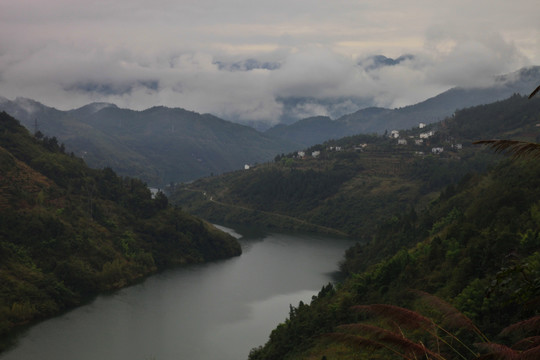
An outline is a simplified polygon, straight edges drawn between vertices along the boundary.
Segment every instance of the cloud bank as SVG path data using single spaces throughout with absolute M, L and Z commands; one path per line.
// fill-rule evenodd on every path
M 6 0 L 0 6 L 0 96 L 11 98 L 24 96 L 64 110 L 81 106 L 94 101 L 114 103 L 121 107 L 143 109 L 158 105 L 184 108 L 241 122 L 274 124 L 280 121 L 316 115 L 338 116 L 370 105 L 396 107 L 416 103 L 454 86 L 479 86 L 487 84 L 495 75 L 514 71 L 523 66 L 540 63 L 540 25 L 536 18 L 540 7 L 537 1 L 455 1 L 442 3 L 424 0 L 404 2 L 392 1 L 325 1 L 307 0 L 270 2 L 239 0 L 222 1 L 212 0 L 158 0 L 151 2 L 139 0 L 98 1 L 56 0 Z

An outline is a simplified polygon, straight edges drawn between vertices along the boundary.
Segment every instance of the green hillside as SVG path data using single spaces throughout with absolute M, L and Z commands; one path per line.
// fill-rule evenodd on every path
M 450 335 L 440 334 L 441 342 L 439 349 L 420 327 L 411 332 L 404 328 L 402 337 L 421 342 L 445 359 L 476 359 L 479 355 L 502 350 L 503 346 L 483 347 L 476 344 L 488 341 L 509 346 L 518 340 L 539 334 L 538 318 L 540 314 L 540 163 L 535 160 L 514 162 L 504 161 L 486 174 L 467 177 L 458 184 L 449 187 L 420 214 L 405 213 L 381 224 L 372 241 L 349 250 L 342 265 L 349 275 L 346 281 L 336 288 L 327 285 L 310 304 L 301 304 L 291 309 L 289 317 L 272 332 L 267 344 L 251 352 L 250 359 L 401 359 L 406 358 L 366 344 L 370 341 L 385 342 L 378 330 L 358 327 L 355 333 L 353 326 L 339 327 L 345 324 L 368 324 L 387 327 L 383 323 L 361 315 L 351 308 L 356 305 L 391 304 L 417 310 L 442 324 L 471 348 L 472 352 L 455 343 L 461 357 L 441 341 L 456 342 Z M 462 316 L 451 319 L 457 312 L 450 313 L 448 304 L 441 307 L 441 301 L 431 299 L 427 304 L 420 301 L 427 296 L 412 289 L 436 295 L 458 309 Z M 512 336 L 499 334 L 506 326 L 532 318 Z M 539 351 L 531 337 L 529 345 L 513 350 L 516 357 L 523 349 L 534 348 L 536 356 Z M 474 334 L 463 316 L 468 324 L 475 324 L 486 338 Z M 507 359 L 497 352 L 489 359 Z M 424 354 L 423 358 L 435 359 L 439 357 Z M 345 338 L 346 333 L 357 338 Z M 338 336 L 328 334 L 338 332 Z
M 471 144 L 475 140 L 494 137 L 512 138 L 535 141 L 537 136 L 538 109 L 539 99 L 529 100 L 517 95 L 501 102 L 465 109 L 439 123 L 400 132 L 398 138 L 380 135 L 359 135 L 332 141 L 306 149 L 303 154 L 294 153 L 278 155 L 273 163 L 265 164 L 250 169 L 207 178 L 174 189 L 173 201 L 191 212 L 209 220 L 230 223 L 256 223 L 272 227 L 320 230 L 339 232 L 367 241 L 380 222 L 391 218 L 397 213 L 422 210 L 447 185 L 458 182 L 465 174 L 483 171 L 498 159 L 492 152 Z M 434 154 L 434 149 L 441 148 L 443 152 Z M 315 158 L 312 153 L 319 151 Z
M 491 352 L 494 359 L 504 350 L 516 358 L 530 348 L 530 354 L 539 354 L 534 340 L 517 349 L 503 348 L 519 340 L 539 334 L 538 320 L 540 305 L 540 161 L 532 160 L 511 161 L 471 142 L 479 139 L 502 138 L 537 141 L 540 121 L 540 100 L 515 96 L 503 101 L 462 110 L 438 124 L 399 132 L 399 137 L 360 135 L 329 142 L 305 150 L 303 158 L 294 153 L 277 156 L 274 163 L 218 177 L 204 179 L 175 190 L 174 201 L 206 217 L 222 221 L 265 224 L 269 226 L 342 232 L 359 240 L 358 244 L 347 251 L 340 268 L 349 276 L 339 287 L 325 286 L 309 305 L 302 303 L 290 309 L 289 317 L 272 332 L 267 343 L 251 351 L 250 360 L 269 359 L 474 359 Z M 409 331 L 413 312 L 408 314 L 409 323 L 400 324 L 398 314 L 383 313 L 392 322 L 386 323 L 354 310 L 353 306 L 370 304 L 390 304 L 416 310 L 448 328 L 449 332 L 434 337 L 419 326 Z M 532 318 L 517 327 L 522 333 L 499 335 L 505 326 Z M 433 352 L 413 355 L 413 345 Z M 418 142 L 420 134 L 434 133 Z M 443 148 L 442 152 L 432 153 L 432 148 Z M 498 344 L 481 346 L 488 340 Z M 479 328 L 469 333 L 473 323 Z
M 80 304 L 100 292 L 118 288 L 134 282 L 149 274 L 173 266 L 214 260 L 239 255 L 241 250 L 236 240 L 205 222 L 169 205 L 166 197 L 160 192 L 154 198 L 145 184 L 139 180 L 117 176 L 109 167 L 102 170 L 89 169 L 81 159 L 65 153 L 64 145 L 58 143 L 57 138 L 34 138 L 13 118 L 5 113 L 0 113 L 0 339 L 5 339 L 17 326 L 57 314 L 63 310 Z

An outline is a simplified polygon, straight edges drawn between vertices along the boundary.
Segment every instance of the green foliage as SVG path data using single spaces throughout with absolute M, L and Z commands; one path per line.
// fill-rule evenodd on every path
M 334 194 L 344 182 L 351 178 L 350 171 L 340 170 L 329 172 L 319 172 L 312 169 L 304 170 L 293 169 L 287 172 L 276 168 L 269 168 L 260 171 L 257 177 L 244 177 L 237 180 L 230 191 L 243 203 L 256 204 L 256 209 L 267 211 L 281 211 L 285 213 L 297 213 L 312 209 L 318 201 Z
M 515 95 L 506 100 L 497 102 L 490 104 L 477 106 L 457 111 L 452 119 L 448 119 L 444 123 L 448 130 L 460 138 L 475 140 L 495 138 L 521 137 L 534 128 L 535 124 L 540 120 L 537 110 L 540 103 L 540 99 L 534 99 L 530 100 L 523 96 Z M 515 131 L 520 128 L 520 132 Z
M 411 209 L 420 211 L 442 191 L 445 197 L 451 197 L 462 179 L 470 179 L 494 165 L 500 158 L 479 146 L 470 145 L 479 136 L 511 136 L 530 141 L 535 139 L 536 124 L 540 121 L 537 112 L 537 105 L 540 101 L 533 102 L 519 96 L 514 96 L 504 101 L 458 111 L 455 115 L 429 127 L 436 133 L 417 146 L 412 140 L 407 146 L 397 145 L 396 139 L 374 135 L 360 135 L 329 141 L 305 150 L 306 156 L 301 158 L 295 153 L 277 155 L 273 163 L 263 164 L 247 171 L 239 171 L 197 181 L 188 185 L 176 187 L 171 197 L 173 203 L 181 206 L 193 213 L 212 220 L 242 223 L 246 217 L 262 225 L 266 225 L 267 217 L 253 217 L 245 212 L 250 210 L 292 217 L 305 222 L 345 233 L 363 241 L 370 241 L 374 232 L 394 216 L 400 217 Z M 492 197 L 491 201 L 503 202 L 515 195 L 515 187 L 500 188 L 505 197 Z M 400 138 L 418 137 L 424 129 L 414 129 L 400 132 Z M 513 216 L 512 209 L 501 207 L 497 216 L 504 219 Z M 293 226 L 290 222 L 271 221 L 272 226 L 286 227 Z M 431 154 L 431 147 L 444 147 L 444 153 L 437 155 Z M 311 157 L 311 152 L 316 150 L 321 152 L 317 158 Z M 193 191 L 209 195 L 195 198 Z
M 14 119 L 3 112 L 0 116 L 0 339 L 18 325 L 53 315 L 67 308 L 77 305 L 102 291 L 119 288 L 168 266 L 212 260 L 238 255 L 241 249 L 235 239 L 199 219 L 170 206 L 167 197 L 160 191 L 154 198 L 145 183 L 139 180 L 119 177 L 112 169 L 96 170 L 88 168 L 83 161 L 64 153 L 64 147 L 54 138 L 34 138 Z
M 412 145 L 398 147 L 385 137 L 352 137 L 327 143 L 305 151 L 320 150 L 318 159 L 298 159 L 294 154 L 282 155 L 273 164 L 242 174 L 234 173 L 188 185 L 176 193 L 175 201 L 189 209 L 216 209 L 208 203 L 218 203 L 225 209 L 240 205 L 244 212 L 257 208 L 264 209 L 267 214 L 283 214 L 344 231 L 363 240 L 347 251 L 341 267 L 349 276 L 339 288 L 322 302 L 300 305 L 290 311 L 289 318 L 274 330 L 267 344 L 252 350 L 249 359 L 320 359 L 330 348 L 338 358 L 367 358 L 360 354 L 317 337 L 318 331 L 358 320 L 357 315 L 350 314 L 341 304 L 389 303 L 404 306 L 414 305 L 409 292 L 411 288 L 435 293 L 450 301 L 473 320 L 490 337 L 495 337 L 507 324 L 538 315 L 540 300 L 539 244 L 540 210 L 540 163 L 528 161 L 495 163 L 495 155 L 470 144 L 479 137 L 510 137 L 534 142 L 538 120 L 538 103 L 515 96 L 505 101 L 460 111 L 433 128 L 437 133 L 417 149 Z M 298 197 L 302 190 L 291 174 L 319 172 L 318 179 L 338 169 L 346 169 L 347 177 L 321 195 L 310 193 Z M 414 150 L 430 151 L 428 146 L 443 145 L 448 149 L 455 143 L 463 143 L 462 151 L 447 150 L 439 156 L 416 156 Z M 337 146 L 343 147 L 343 153 L 328 150 Z M 418 135 L 413 131 L 403 133 L 404 137 Z M 300 180 L 309 186 L 310 177 Z M 330 313 L 337 316 L 330 319 L 325 316 Z M 234 215 L 227 218 L 234 223 Z M 195 197 L 197 192 L 206 196 Z
M 533 161 L 512 162 L 504 161 L 486 174 L 471 176 L 444 191 L 422 211 L 407 213 L 392 217 L 378 227 L 371 241 L 348 249 L 342 268 L 350 274 L 348 278 L 327 301 L 324 307 L 309 306 L 301 308 L 306 314 L 304 319 L 292 318 L 297 324 L 277 327 L 280 337 L 271 337 L 267 344 L 256 350 L 254 359 L 275 359 L 271 354 L 278 353 L 281 358 L 291 359 L 304 358 L 308 353 L 323 354 L 330 349 L 348 354 L 343 358 L 353 358 L 359 354 L 312 336 L 295 343 L 295 335 L 287 329 L 309 327 L 326 328 L 336 323 L 324 320 L 323 314 L 338 306 L 340 299 L 347 298 L 355 304 L 386 303 L 412 307 L 414 300 L 409 293 L 410 288 L 437 294 L 446 299 L 477 324 L 487 336 L 509 346 L 504 337 L 496 337 L 506 325 L 539 315 L 540 293 L 540 244 L 538 240 L 538 206 L 540 199 L 540 163 Z M 353 315 L 342 312 L 340 318 L 342 324 L 357 322 Z M 475 341 L 458 329 L 456 334 L 466 341 Z M 316 326 L 310 323 L 319 318 Z
M 284 158 L 277 164 L 262 165 L 250 171 L 236 172 L 217 177 L 203 179 L 188 185 L 176 188 L 171 197 L 173 202 L 198 215 L 213 221 L 244 223 L 246 218 L 263 226 L 270 216 L 281 215 L 283 222 L 273 221 L 274 226 L 285 228 L 291 225 L 285 221 L 287 217 L 343 232 L 361 239 L 367 239 L 380 223 L 397 213 L 409 211 L 411 203 L 418 201 L 420 205 L 433 197 L 433 190 L 440 189 L 468 171 L 482 168 L 476 161 L 461 162 L 455 161 L 438 162 L 428 158 L 422 159 L 406 154 L 380 152 L 374 148 L 373 152 L 355 153 L 351 147 L 348 151 L 325 154 L 324 159 L 287 159 L 295 164 L 291 167 L 282 163 Z M 252 218 L 247 211 L 262 211 L 266 214 L 260 218 Z M 441 174 L 436 181 L 435 173 Z M 422 174 L 418 173 L 417 169 L 422 169 Z M 204 193 L 208 196 L 195 196 Z M 454 169 L 461 165 L 460 171 Z

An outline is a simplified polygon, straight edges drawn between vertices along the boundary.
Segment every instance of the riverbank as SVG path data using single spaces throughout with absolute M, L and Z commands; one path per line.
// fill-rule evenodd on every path
M 229 360 L 247 358 L 250 349 L 265 342 L 272 328 L 288 316 L 289 305 L 297 305 L 299 301 L 307 302 L 327 283 L 333 281 L 344 251 L 352 245 L 351 240 L 313 235 L 271 233 L 256 229 L 240 239 L 243 254 L 238 257 L 168 270 L 147 278 L 142 282 L 105 295 L 101 295 L 88 304 L 29 328 L 20 337 L 16 347 L 0 356 L 1 360 L 36 358 L 43 360 L 69 360 L 77 353 L 77 360 L 110 359 L 120 360 L 188 358 L 194 360 L 212 359 Z

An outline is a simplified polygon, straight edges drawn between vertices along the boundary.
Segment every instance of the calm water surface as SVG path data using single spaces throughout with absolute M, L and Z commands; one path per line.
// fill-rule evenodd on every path
M 240 239 L 243 249 L 242 256 L 228 260 L 202 265 L 191 266 L 165 272 L 149 278 L 140 284 L 123 289 L 111 295 L 101 296 L 89 304 L 34 326 L 21 336 L 16 347 L 0 356 L 0 360 L 172 360 L 246 360 L 251 348 L 264 344 L 273 328 L 288 316 L 289 304 L 296 306 L 300 300 L 309 303 L 312 296 L 318 293 L 322 286 L 332 281 L 345 249 L 353 244 L 348 240 L 326 238 L 308 235 L 267 234 L 263 236 L 246 236 Z

